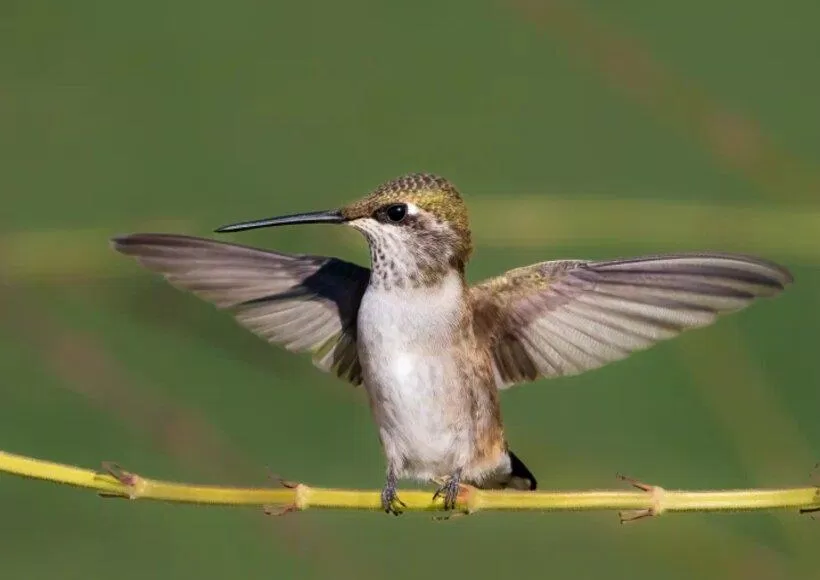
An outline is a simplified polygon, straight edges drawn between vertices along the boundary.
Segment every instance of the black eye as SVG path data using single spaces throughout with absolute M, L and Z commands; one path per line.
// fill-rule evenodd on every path
M 405 218 L 407 211 L 407 206 L 404 204 L 397 204 L 389 206 L 386 210 L 386 214 L 389 220 L 396 223 L 400 222 Z

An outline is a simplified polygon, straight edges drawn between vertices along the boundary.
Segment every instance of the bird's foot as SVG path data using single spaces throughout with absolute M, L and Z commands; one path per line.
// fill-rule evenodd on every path
M 386 513 L 390 514 L 391 513 L 397 516 L 402 513 L 402 508 L 406 508 L 406 504 L 399 499 L 397 493 L 397 481 L 395 477 L 391 475 L 389 475 L 386 483 L 381 493 L 381 501 L 382 507 Z
M 449 511 L 454 509 L 458 498 L 461 485 L 460 482 L 461 477 L 460 473 L 456 473 L 448 478 L 441 487 L 439 487 L 433 496 L 434 501 L 441 497 L 444 501 L 444 509 Z

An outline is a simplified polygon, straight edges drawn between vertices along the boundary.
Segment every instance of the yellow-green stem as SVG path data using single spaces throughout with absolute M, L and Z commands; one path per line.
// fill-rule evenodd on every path
M 375 490 L 350 490 L 310 487 L 302 484 L 278 488 L 239 488 L 195 485 L 150 479 L 114 467 L 102 472 L 41 460 L 0 451 L 0 472 L 95 490 L 105 495 L 134 499 L 221 505 L 251 505 L 300 510 L 311 508 L 381 510 L 380 492 Z M 672 511 L 723 511 L 781 509 L 785 508 L 805 510 L 820 509 L 820 487 L 812 486 L 798 488 L 703 491 L 666 490 L 657 486 L 645 486 L 646 490 L 604 490 L 549 492 L 486 491 L 468 488 L 460 496 L 457 509 L 464 512 L 491 510 L 528 510 L 551 511 L 586 510 L 635 510 L 634 517 L 659 514 Z M 439 511 L 443 509 L 441 500 L 433 501 L 431 492 L 406 490 L 399 493 L 408 511 Z

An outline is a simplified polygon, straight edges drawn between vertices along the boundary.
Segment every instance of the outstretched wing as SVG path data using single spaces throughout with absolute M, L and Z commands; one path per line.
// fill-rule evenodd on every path
M 494 361 L 500 389 L 537 378 L 572 375 L 599 367 L 676 335 L 685 330 L 710 325 L 719 315 L 744 308 L 756 298 L 774 296 L 793 280 L 784 267 L 752 257 L 724 254 L 677 254 L 593 262 L 576 260 L 545 262 L 513 270 L 471 288 L 476 315 L 477 331 L 489 336 L 494 346 Z
M 135 258 L 143 266 L 162 275 L 174 286 L 189 291 L 221 308 L 232 310 L 239 322 L 261 337 L 295 352 L 313 352 L 316 366 L 358 386 L 362 381 L 356 343 L 356 323 L 359 306 L 370 276 L 370 269 L 334 258 L 304 255 L 291 255 L 188 236 L 163 234 L 134 234 L 113 239 L 112 245 L 117 251 Z

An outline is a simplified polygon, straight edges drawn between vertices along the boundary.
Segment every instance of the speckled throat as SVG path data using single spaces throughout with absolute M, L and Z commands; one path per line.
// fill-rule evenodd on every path
M 371 262 L 371 277 L 370 284 L 377 288 L 392 289 L 435 287 L 450 272 L 455 270 L 463 277 L 464 263 L 454 248 L 458 243 L 457 236 L 446 225 L 437 224 L 429 228 L 422 225 L 388 229 L 373 227 L 371 223 L 365 221 L 354 226 L 365 235 L 369 243 Z

